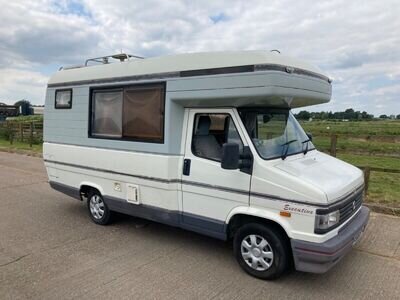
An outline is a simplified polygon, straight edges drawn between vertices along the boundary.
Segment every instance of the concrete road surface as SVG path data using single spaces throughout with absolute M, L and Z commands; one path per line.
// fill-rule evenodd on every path
M 129 217 L 122 217 L 113 225 L 104 227 L 93 224 L 88 217 L 85 205 L 50 189 L 41 159 L 0 152 L 0 299 L 74 299 L 211 299 L 327 299 L 400 299 L 400 218 L 373 214 L 366 233 L 357 248 L 328 273 L 321 275 L 293 272 L 281 279 L 273 282 L 262 281 L 246 275 L 239 267 L 235 261 L 229 244 L 189 232 L 174 228 Z

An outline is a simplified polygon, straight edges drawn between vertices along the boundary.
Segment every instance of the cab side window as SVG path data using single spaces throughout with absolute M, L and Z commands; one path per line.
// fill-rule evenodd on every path
M 193 154 L 199 157 L 208 159 L 220 162 L 222 157 L 222 147 L 224 143 L 238 143 L 241 152 L 243 148 L 243 144 L 232 119 L 229 114 L 196 114 L 194 124 L 194 129 L 192 141 L 192 150 Z

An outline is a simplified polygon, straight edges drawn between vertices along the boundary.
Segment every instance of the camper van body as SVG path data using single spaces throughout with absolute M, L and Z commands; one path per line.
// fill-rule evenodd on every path
M 363 176 L 359 169 L 316 150 L 294 118 L 289 109 L 328 102 L 331 96 L 331 81 L 316 68 L 278 54 L 255 51 L 241 52 L 202 53 L 129 60 L 112 64 L 104 64 L 59 70 L 49 81 L 46 96 L 43 156 L 50 184 L 55 189 L 81 200 L 87 200 L 90 215 L 95 222 L 102 224 L 105 215 L 115 211 L 179 227 L 224 240 L 234 239 L 236 255 L 241 266 L 250 274 L 263 278 L 278 277 L 293 259 L 296 270 L 321 273 L 330 269 L 348 252 L 364 230 L 369 216 L 369 210 L 363 206 Z M 271 123 L 283 133 L 276 137 L 272 131 L 261 137 Z M 295 142 L 288 140 L 288 132 L 296 138 Z M 276 265 L 284 260 L 284 266 Z

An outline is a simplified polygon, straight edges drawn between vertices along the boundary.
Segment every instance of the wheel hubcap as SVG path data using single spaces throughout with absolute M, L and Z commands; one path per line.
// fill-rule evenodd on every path
M 104 203 L 102 199 L 99 195 L 93 195 L 90 199 L 89 208 L 90 206 L 90 211 L 92 215 L 95 219 L 101 219 L 104 215 L 105 208 Z
M 241 247 L 241 254 L 244 260 L 248 266 L 255 270 L 260 271 L 264 271 L 270 268 L 273 262 L 274 255 L 271 247 L 267 240 L 261 236 L 257 235 L 248 235 L 242 240 Z

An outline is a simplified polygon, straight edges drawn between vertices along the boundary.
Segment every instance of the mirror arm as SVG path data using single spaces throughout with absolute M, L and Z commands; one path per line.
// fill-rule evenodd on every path
M 308 132 L 306 132 L 306 134 L 310 141 L 312 142 L 313 138 L 313 137 L 312 133 Z

